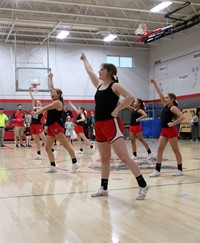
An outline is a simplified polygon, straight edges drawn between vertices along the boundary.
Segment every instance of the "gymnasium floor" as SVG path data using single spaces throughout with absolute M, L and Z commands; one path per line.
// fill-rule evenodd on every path
M 44 173 L 49 164 L 43 147 L 43 159 L 38 161 L 32 159 L 35 155 L 35 145 L 31 148 L 16 148 L 14 143 L 6 142 L 6 148 L 0 148 L 0 243 L 116 243 L 120 242 L 129 243 L 157 243 L 185 242 L 200 243 L 200 142 L 194 142 L 187 140 L 179 140 L 183 159 L 184 177 L 172 177 L 172 173 L 176 168 L 175 158 L 169 146 L 165 150 L 161 177 L 149 178 L 148 174 L 153 171 L 158 139 L 146 139 L 155 155 L 152 160 L 147 162 L 145 150 L 138 141 L 138 162 L 144 175 L 151 187 L 144 202 L 135 200 L 138 190 L 137 184 L 131 172 L 113 154 L 111 164 L 111 173 L 109 183 L 109 197 L 91 198 L 90 194 L 100 187 L 100 161 L 97 149 L 92 150 L 85 150 L 84 154 L 76 154 L 81 166 L 76 175 L 71 173 L 71 162 L 68 155 L 60 144 L 55 147 L 57 151 L 57 162 L 58 172 L 54 174 Z M 130 141 L 126 140 L 127 145 L 131 153 Z M 73 143 L 76 151 L 77 144 Z

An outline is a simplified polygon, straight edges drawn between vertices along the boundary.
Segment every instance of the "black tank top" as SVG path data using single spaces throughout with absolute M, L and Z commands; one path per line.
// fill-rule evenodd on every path
M 42 116 L 43 118 L 43 114 L 38 114 L 40 115 L 32 116 L 31 120 L 31 124 L 42 124 L 41 121 Z
M 113 119 L 112 115 L 111 114 L 114 110 L 116 107 L 119 100 L 119 98 L 113 91 L 111 87 L 116 82 L 112 82 L 108 87 L 107 89 L 103 90 L 99 90 L 99 88 L 103 85 L 100 85 L 97 89 L 95 96 L 96 105 L 95 108 L 95 120 L 98 121 Z
M 51 125 L 56 122 L 59 124 L 63 127 L 62 120 L 61 115 L 62 117 L 62 109 L 61 111 L 54 109 L 50 110 L 48 110 L 47 113 L 47 119 L 46 124 L 47 126 Z
M 170 109 L 171 109 L 172 106 L 169 107 L 167 106 L 166 105 L 162 111 L 161 116 L 161 127 L 166 128 L 170 127 L 167 125 L 170 121 L 171 123 L 173 119 L 175 115 L 174 116 L 174 112 L 173 114 Z
M 79 115 L 77 116 L 75 124 L 82 126 L 84 126 L 84 123 L 86 122 L 80 121 L 82 122 L 78 122 L 76 121 L 82 119 L 81 114 L 77 114 Z
M 131 112 L 130 125 L 135 126 L 139 125 L 140 123 L 135 120 L 141 116 L 141 114 L 137 111 L 141 108 L 137 108 L 139 109 L 134 110 Z

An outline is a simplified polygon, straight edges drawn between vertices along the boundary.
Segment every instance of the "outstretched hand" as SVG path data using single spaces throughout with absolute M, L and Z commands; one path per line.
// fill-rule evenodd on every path
M 86 57 L 84 53 L 81 53 L 80 59 L 83 61 L 85 58 L 86 60 Z
M 53 78 L 53 74 L 51 73 L 47 76 L 52 79 Z
M 157 82 L 153 79 L 151 79 L 151 83 L 155 84 Z

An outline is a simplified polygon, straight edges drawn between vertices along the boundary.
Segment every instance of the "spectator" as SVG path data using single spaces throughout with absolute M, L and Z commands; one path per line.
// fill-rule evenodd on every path
M 2 107 L 0 107 L 0 145 L 1 147 L 5 147 L 4 142 L 5 127 L 8 125 L 9 121 L 8 116 L 4 114 L 4 108 Z

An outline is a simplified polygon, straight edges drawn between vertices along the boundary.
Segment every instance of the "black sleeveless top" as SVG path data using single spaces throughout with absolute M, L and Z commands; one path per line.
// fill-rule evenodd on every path
M 47 119 L 46 124 L 47 126 L 51 125 L 56 122 L 63 127 L 64 127 L 63 125 L 61 115 L 62 117 L 62 109 L 61 111 L 54 109 L 50 110 L 48 110 L 47 113 Z
M 139 125 L 140 123 L 135 120 L 141 116 L 141 114 L 137 111 L 142 108 L 137 108 L 139 109 L 134 110 L 131 112 L 130 125 L 135 126 Z
M 161 127 L 166 128 L 170 127 L 167 125 L 168 123 L 173 121 L 174 115 L 175 117 L 174 113 L 172 113 L 170 109 L 171 109 L 172 106 L 169 107 L 167 106 L 166 105 L 162 111 L 161 116 Z
M 77 114 L 79 115 L 77 116 L 75 124 L 82 126 L 84 126 L 85 122 L 81 121 L 82 122 L 78 122 L 76 121 L 82 119 L 81 114 Z
M 95 100 L 96 104 L 95 109 L 95 120 L 98 121 L 113 119 L 113 116 L 110 114 L 113 112 L 117 105 L 119 100 L 119 98 L 113 91 L 111 87 L 116 82 L 112 82 L 108 87 L 107 89 L 103 90 L 99 90 L 99 88 L 103 85 L 100 85 L 97 89 L 95 96 Z
M 40 124 L 41 126 L 42 122 L 41 124 L 41 119 L 43 116 L 43 114 L 38 114 L 40 115 L 32 116 L 31 120 L 31 124 Z

